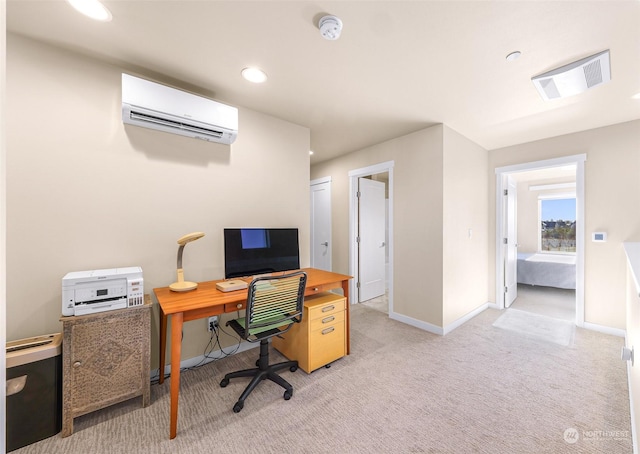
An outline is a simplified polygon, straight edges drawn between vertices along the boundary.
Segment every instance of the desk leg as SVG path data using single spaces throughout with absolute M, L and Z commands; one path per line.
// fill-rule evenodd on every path
M 160 307 L 160 318 L 159 353 L 159 384 L 164 384 L 164 375 L 166 356 L 166 343 L 167 317 Z
M 172 325 L 171 340 L 171 385 L 170 396 L 171 400 L 170 411 L 170 440 L 176 437 L 177 428 L 178 406 L 178 402 L 180 382 L 180 370 L 181 348 L 182 337 L 183 317 L 183 313 L 174 313 L 171 320 Z
M 346 300 L 346 309 L 345 307 L 346 313 L 346 355 L 350 354 L 350 311 L 349 288 L 349 281 L 345 279 L 342 283 L 343 294 Z

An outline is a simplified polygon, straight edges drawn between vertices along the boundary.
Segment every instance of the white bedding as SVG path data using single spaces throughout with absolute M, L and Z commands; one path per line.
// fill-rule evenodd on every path
M 575 255 L 546 254 L 537 253 L 533 254 L 521 254 L 528 256 L 524 260 L 531 262 L 545 262 L 560 263 L 574 265 L 576 264 L 576 259 Z M 520 259 L 520 254 L 518 254 Z
M 518 253 L 517 270 L 517 279 L 518 283 L 533 285 L 544 286 L 568 289 L 575 289 L 576 285 L 576 269 L 575 265 L 576 261 L 575 255 L 530 253 Z

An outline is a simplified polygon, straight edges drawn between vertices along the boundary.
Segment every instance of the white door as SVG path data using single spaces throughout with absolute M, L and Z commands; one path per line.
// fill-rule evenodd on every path
M 517 296 L 517 188 L 516 184 L 511 176 L 507 176 L 506 210 L 505 217 L 506 221 L 505 262 L 505 307 L 509 307 L 513 303 Z
M 365 301 L 383 295 L 385 291 L 385 234 L 386 222 L 385 183 L 359 177 L 359 217 L 358 222 L 359 230 L 358 234 L 359 238 L 358 248 L 359 252 L 359 302 Z
M 310 194 L 311 194 L 310 209 L 311 216 L 310 225 L 311 230 L 310 234 L 311 248 L 311 267 L 328 271 L 331 271 L 331 181 L 325 181 L 318 183 L 312 182 Z

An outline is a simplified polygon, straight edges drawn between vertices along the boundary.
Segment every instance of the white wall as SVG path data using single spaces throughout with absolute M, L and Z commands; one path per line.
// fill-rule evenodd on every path
M 585 153 L 587 156 L 585 166 L 585 322 L 617 329 L 625 329 L 625 257 L 621 244 L 626 241 L 640 241 L 640 163 L 640 120 L 629 122 L 490 151 L 489 155 L 490 165 L 489 212 L 490 230 L 493 234 L 489 236 L 489 288 L 491 301 L 495 300 L 495 168 L 506 166 Z M 593 243 L 590 239 L 593 231 L 608 231 L 608 241 L 604 243 Z
M 394 312 L 440 326 L 442 318 L 442 263 L 433 258 L 442 256 L 442 126 L 439 125 L 314 165 L 311 170 L 312 179 L 332 176 L 332 232 L 333 244 L 332 255 L 334 272 L 349 273 L 349 171 L 394 160 L 394 236 L 391 240 L 394 246 L 393 268 L 394 276 Z M 415 286 L 414 282 L 421 282 L 422 286 Z
M 13 339 L 60 331 L 61 277 L 71 271 L 139 265 L 144 269 L 145 293 L 152 293 L 152 288 L 167 286 L 175 280 L 177 238 L 192 231 L 203 231 L 207 236 L 187 246 L 184 253 L 185 279 L 197 281 L 223 278 L 223 252 L 222 231 L 224 227 L 299 227 L 300 233 L 301 266 L 309 266 L 309 154 L 310 134 L 309 129 L 240 107 L 238 139 L 231 147 L 123 124 L 121 118 L 121 68 L 9 34 L 7 52 L 7 160 L 7 337 Z M 185 324 L 182 358 L 200 356 L 209 338 L 204 319 Z M 152 359 L 157 362 L 158 309 L 154 307 Z
M 336 271 L 348 273 L 348 171 L 394 160 L 394 228 L 393 245 L 394 313 L 438 327 L 443 327 L 487 302 L 486 266 L 487 248 L 487 152 L 446 126 L 438 125 L 312 166 L 312 178 L 332 177 L 332 212 L 334 247 L 332 251 Z M 472 239 L 468 238 L 468 228 L 475 230 Z
M 632 420 L 632 428 L 637 431 L 640 425 L 640 301 L 639 290 L 636 281 L 640 276 L 635 276 L 634 271 L 631 266 L 628 266 L 626 278 L 626 346 L 634 351 L 634 359 L 633 364 L 628 364 L 628 373 L 629 391 Z M 635 443 L 637 446 L 638 441 L 636 431 L 635 438 Z
M 446 327 L 488 302 L 487 271 L 484 264 L 488 256 L 488 203 L 485 195 L 488 190 L 488 178 L 484 171 L 488 165 L 488 153 L 484 149 L 448 127 L 444 125 L 443 159 L 444 163 L 443 194 L 443 319 L 442 326 Z
M 6 95 L 6 2 L 2 1 L 0 5 L 0 345 L 5 345 L 6 341 L 6 143 L 5 139 L 6 135 L 5 118 L 6 107 L 5 103 Z M 6 446 L 6 405 L 5 400 L 7 387 L 3 386 L 0 390 L 0 446 Z M 6 350 L 1 350 L 0 355 L 0 383 L 4 384 L 6 380 Z

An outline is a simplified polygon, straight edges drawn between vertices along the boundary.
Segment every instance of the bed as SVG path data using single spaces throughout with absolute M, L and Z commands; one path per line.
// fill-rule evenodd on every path
M 576 289 L 576 259 L 575 255 L 530 253 L 518 253 L 517 268 L 517 282 L 523 284 L 552 287 L 567 289 Z

